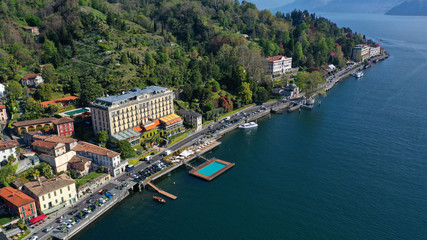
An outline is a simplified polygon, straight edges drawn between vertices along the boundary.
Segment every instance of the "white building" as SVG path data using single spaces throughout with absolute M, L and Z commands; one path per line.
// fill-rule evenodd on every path
M 38 181 L 32 181 L 24 184 L 23 192 L 36 199 L 36 204 L 38 209 L 41 213 L 48 214 L 52 212 L 56 211 L 64 207 L 77 201 L 77 194 L 76 189 L 75 182 L 72 178 L 65 174 L 62 174 L 58 176 L 48 179 L 44 177 L 40 177 Z
M 184 109 L 179 110 L 179 111 L 181 114 L 184 121 L 192 124 L 196 129 L 196 131 L 198 131 L 202 129 L 202 114 L 196 112 L 184 110 Z
M 19 159 L 16 157 L 18 157 L 16 153 L 16 149 L 19 144 L 17 140 L 9 140 L 11 141 L 1 142 L 0 143 L 0 164 L 1 166 L 7 163 L 8 158 L 12 155 L 15 159 Z
M 0 95 L 3 96 L 4 96 L 6 88 L 5 85 L 0 83 Z
M 22 78 L 21 83 L 24 86 L 32 87 L 36 87 L 40 84 L 44 82 L 44 81 L 41 75 L 39 74 L 27 74 Z
M 127 164 L 127 161 L 121 162 L 120 153 L 111 150 L 92 144 L 86 142 L 80 141 L 73 149 L 77 154 L 87 158 L 91 158 L 95 164 L 109 168 L 111 176 L 116 176 L 125 171 L 125 168 Z
M 353 49 L 353 60 L 360 62 L 366 61 L 365 60 L 370 58 L 370 47 L 366 45 L 362 44 L 358 44 L 360 45 L 356 45 Z
M 292 58 L 290 58 L 280 55 L 276 56 L 270 57 L 266 59 L 267 63 L 267 74 L 270 75 L 284 74 L 285 73 L 291 71 L 292 67 Z
M 369 53 L 370 57 L 372 57 L 379 56 L 380 54 L 380 50 L 381 50 L 380 46 L 376 46 L 374 47 L 370 47 L 370 55 Z

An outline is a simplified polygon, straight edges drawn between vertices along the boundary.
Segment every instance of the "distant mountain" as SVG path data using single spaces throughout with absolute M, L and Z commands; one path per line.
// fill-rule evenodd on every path
M 344 13 L 384 13 L 390 9 L 398 4 L 403 2 L 403 0 L 360 0 L 356 1 L 346 0 L 296 0 L 295 2 L 276 8 L 273 12 L 279 11 L 286 12 L 291 11 L 295 9 L 304 10 L 308 10 L 312 12 L 321 12 Z
M 387 12 L 386 11 L 386 15 L 395 15 L 416 16 L 427 16 L 427 0 L 409 0 L 411 1 L 406 1 L 394 7 Z

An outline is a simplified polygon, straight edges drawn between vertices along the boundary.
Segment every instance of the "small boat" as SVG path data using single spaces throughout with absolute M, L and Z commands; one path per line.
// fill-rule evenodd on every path
M 258 124 L 254 122 L 248 122 L 250 123 L 246 123 L 244 124 L 239 126 L 238 128 L 241 129 L 245 129 L 254 128 L 258 126 Z
M 357 72 L 353 75 L 357 78 L 360 78 L 364 76 L 364 73 L 361 71 Z
M 165 203 L 166 201 L 162 198 L 157 196 L 153 196 L 153 200 L 155 200 L 159 202 L 160 203 Z

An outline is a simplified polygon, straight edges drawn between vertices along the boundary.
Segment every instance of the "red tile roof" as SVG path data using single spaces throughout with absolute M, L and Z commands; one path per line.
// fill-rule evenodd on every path
M 37 119 L 33 120 L 23 121 L 13 123 L 13 126 L 18 127 L 30 126 L 35 125 L 42 124 L 53 123 L 54 120 L 57 120 L 57 118 L 44 118 L 40 119 Z
M 25 205 L 35 201 L 34 199 L 25 194 L 18 190 L 11 187 L 5 187 L 1 189 L 0 190 L 0 197 L 9 202 L 18 208 Z
M 34 79 L 40 74 L 26 74 L 23 78 L 26 80 Z
M 120 155 L 120 153 L 101 147 L 87 142 L 81 141 L 73 148 L 73 151 L 80 152 L 87 152 L 92 153 L 97 155 L 106 156 L 112 158 Z
M 268 61 L 277 61 L 282 59 L 282 57 L 285 59 L 289 59 L 287 57 L 280 55 L 276 56 L 273 56 L 266 59 Z
M 5 109 L 7 107 L 4 105 L 0 105 L 0 109 Z
M 52 150 L 56 148 L 58 144 L 59 143 L 54 142 L 50 142 L 38 140 L 37 140 L 32 143 L 33 148 L 34 147 L 38 147 L 47 149 L 51 149 Z
M 56 119 L 52 121 L 54 124 L 59 125 L 57 124 L 62 124 L 71 122 L 75 122 L 73 121 L 75 120 L 69 117 L 61 117 L 63 118 Z
M 19 144 L 17 140 L 9 140 L 11 141 L 1 142 L 0 143 L 0 151 L 7 149 L 8 149 L 15 147 L 20 145 Z
M 67 96 L 69 97 L 65 97 L 48 101 L 42 102 L 40 104 L 41 107 L 45 108 L 49 106 L 50 105 L 55 105 L 63 102 L 74 101 L 80 98 L 76 96 Z
M 45 139 L 45 141 L 49 142 L 58 143 L 71 143 L 79 141 L 76 139 L 63 136 L 58 136 L 54 135 L 52 136 L 51 136 Z

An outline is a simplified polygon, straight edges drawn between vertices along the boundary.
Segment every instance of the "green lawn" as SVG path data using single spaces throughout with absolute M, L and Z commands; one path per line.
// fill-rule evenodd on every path
M 171 146 L 181 140 L 185 138 L 190 132 L 187 132 L 182 135 L 173 139 L 173 140 L 169 142 L 169 146 Z
M 0 216 L 0 225 L 4 225 L 4 224 L 8 223 L 13 220 L 12 215 L 8 214 L 3 214 L 1 215 Z
M 78 188 L 89 182 L 94 179 L 104 174 L 105 173 L 103 173 L 92 172 L 87 175 L 77 179 L 75 179 L 76 181 L 76 188 Z

